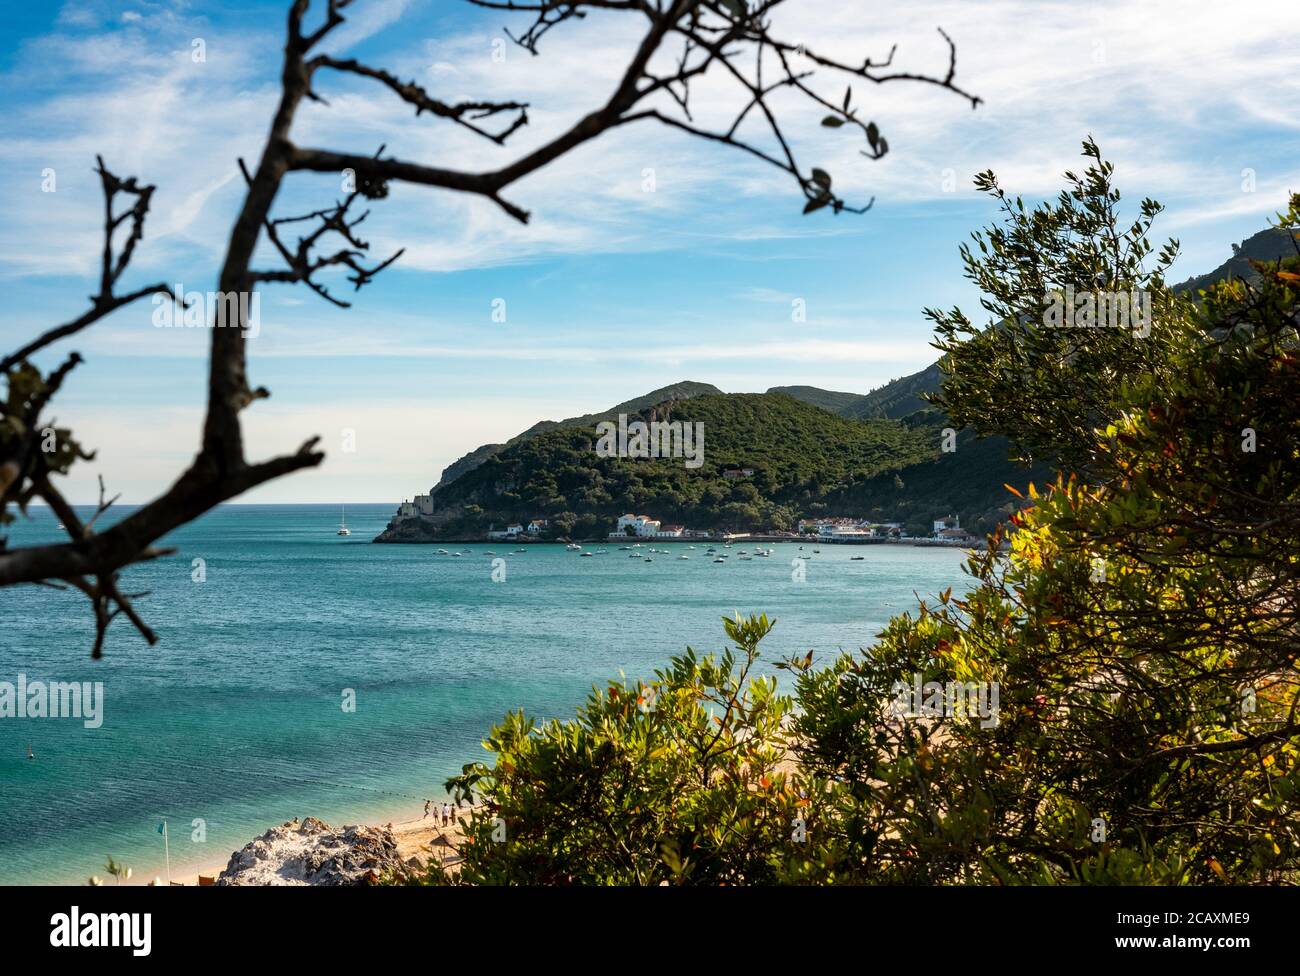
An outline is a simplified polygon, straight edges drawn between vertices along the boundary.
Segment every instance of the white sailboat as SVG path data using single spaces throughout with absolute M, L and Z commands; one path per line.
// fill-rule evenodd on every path
M 336 534 L 339 536 L 351 536 L 351 530 L 346 525 L 346 520 L 345 505 L 343 505 L 341 513 L 341 522 Z

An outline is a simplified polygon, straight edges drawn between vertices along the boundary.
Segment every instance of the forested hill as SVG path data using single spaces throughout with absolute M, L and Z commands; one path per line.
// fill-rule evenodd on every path
M 937 362 L 918 372 L 894 380 L 866 394 L 832 391 L 809 386 L 772 387 L 768 393 L 783 393 L 849 418 L 882 418 L 901 419 L 929 407 L 921 394 L 937 392 L 942 382 L 942 373 Z
M 1296 246 L 1288 231 L 1278 228 L 1269 228 L 1253 235 L 1232 248 L 1233 256 L 1211 272 L 1191 278 L 1175 286 L 1173 290 L 1194 292 L 1205 289 L 1211 284 L 1233 277 L 1238 277 L 1252 280 L 1259 277 L 1249 261 L 1274 261 L 1281 257 L 1291 257 L 1296 255 Z
M 483 445 L 454 462 L 443 471 L 436 490 L 441 489 L 507 447 L 550 430 L 565 427 L 584 427 L 594 429 L 596 423 L 605 420 L 616 420 L 619 414 L 635 414 L 668 401 L 685 399 L 704 394 L 721 395 L 723 391 L 710 384 L 683 380 L 616 405 L 607 410 L 559 421 L 543 420 L 504 443 Z
M 885 521 L 906 521 L 927 532 L 931 519 L 955 511 L 972 518 L 995 512 L 1009 498 L 1001 483 L 1022 480 L 1020 472 L 1005 460 L 1005 447 L 986 442 L 967 458 L 968 465 L 929 467 L 940 458 L 940 429 L 886 418 L 848 419 L 781 393 L 706 394 L 660 404 L 635 414 L 642 419 L 704 424 L 704 464 L 688 469 L 682 459 L 598 458 L 596 424 L 558 427 L 516 441 L 436 490 L 434 518 L 407 520 L 381 538 L 386 542 L 475 537 L 496 526 L 548 517 L 558 533 L 586 539 L 605 535 L 620 514 L 632 512 L 691 527 L 739 530 L 790 529 L 807 515 L 853 515 Z M 972 484 L 964 471 L 979 471 L 980 484 Z M 907 483 L 916 482 L 909 499 Z

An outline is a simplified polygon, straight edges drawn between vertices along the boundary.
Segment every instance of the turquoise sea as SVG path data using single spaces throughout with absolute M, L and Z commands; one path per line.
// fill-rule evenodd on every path
M 104 659 L 92 662 L 90 605 L 81 594 L 34 587 L 0 589 L 0 679 L 103 682 L 103 725 L 88 730 L 79 719 L 0 718 L 0 883 L 82 883 L 112 856 L 146 878 L 163 872 L 163 848 L 156 826 L 168 820 L 173 877 L 221 860 L 273 824 L 308 814 L 336 823 L 419 816 L 424 797 L 443 797 L 443 782 L 466 762 L 488 756 L 479 743 L 494 720 L 520 706 L 537 717 L 567 717 L 595 683 L 611 676 L 646 677 L 687 646 L 718 651 L 725 644 L 720 615 L 763 611 L 779 619 L 763 650 L 765 662 L 812 648 L 817 659 L 871 644 L 890 616 L 964 578 L 959 550 L 900 546 L 819 546 L 800 584 L 791 580 L 797 543 L 775 544 L 775 556 L 740 562 L 738 543 L 724 566 L 681 544 L 654 543 L 673 554 L 632 559 L 614 543 L 594 559 L 548 544 L 518 554 L 506 543 L 443 546 L 470 555 L 439 555 L 436 546 L 373 545 L 394 505 L 348 506 L 352 537 L 337 537 L 338 508 L 318 505 L 227 505 L 165 539 L 179 554 L 126 571 L 123 591 L 152 591 L 136 605 L 162 639 L 150 649 L 123 617 L 112 625 Z M 13 546 L 60 538 L 53 515 L 39 509 L 12 528 Z M 505 580 L 493 582 L 490 550 L 505 561 Z M 343 711 L 344 688 L 355 690 L 356 711 Z M 206 581 L 194 582 L 194 559 L 205 561 Z

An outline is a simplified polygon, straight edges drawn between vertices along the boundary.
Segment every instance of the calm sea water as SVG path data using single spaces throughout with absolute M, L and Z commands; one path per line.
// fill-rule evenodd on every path
M 568 717 L 592 685 L 611 676 L 646 677 L 689 644 L 702 651 L 724 647 L 720 615 L 764 611 L 779 621 L 764 647 L 765 662 L 813 648 L 816 660 L 871 644 L 890 616 L 962 579 L 960 551 L 902 546 L 820 547 L 800 585 L 790 578 L 798 544 L 777 544 L 775 556 L 739 562 L 737 544 L 725 566 L 674 543 L 649 564 L 609 544 L 606 555 L 586 559 L 553 544 L 518 553 L 507 543 L 444 546 L 471 555 L 438 555 L 436 546 L 372 545 L 394 506 L 349 506 L 350 539 L 334 535 L 339 510 L 328 506 L 221 506 L 166 540 L 179 554 L 126 571 L 123 590 L 152 592 L 136 604 L 162 640 L 150 649 L 122 617 L 112 625 L 104 660 L 90 660 L 92 629 L 88 602 L 80 594 L 33 587 L 0 589 L 0 680 L 102 681 L 105 701 L 102 728 L 86 729 L 78 719 L 0 718 L 0 883 L 79 882 L 99 873 L 108 854 L 150 878 L 163 867 L 159 822 L 168 820 L 173 875 L 220 860 L 268 827 L 300 815 L 345 822 L 419 813 L 424 797 L 442 797 L 444 780 L 469 761 L 487 756 L 480 743 L 493 721 L 520 706 L 537 717 Z M 58 539 L 54 517 L 40 509 L 11 533 L 13 546 Z M 491 550 L 506 560 L 504 582 L 493 582 Z M 341 708 L 344 688 L 355 690 L 356 711 Z M 206 582 L 192 580 L 195 558 L 205 560 Z M 207 840 L 195 841 L 195 821 L 203 821 Z

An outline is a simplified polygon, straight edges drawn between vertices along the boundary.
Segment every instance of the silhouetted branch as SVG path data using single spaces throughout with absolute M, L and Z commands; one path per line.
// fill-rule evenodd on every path
M 50 330 L 20 348 L 0 361 L 0 372 L 4 372 L 46 346 L 76 333 L 114 311 L 143 297 L 158 293 L 170 294 L 166 283 L 155 283 L 121 295 L 113 294 L 114 286 L 128 266 L 136 246 L 143 237 L 145 221 L 154 189 L 152 185 L 140 186 L 134 177 L 122 180 L 105 168 L 102 157 L 97 157 L 97 171 L 101 178 L 104 200 L 104 240 L 101 264 L 100 287 L 98 294 L 90 296 L 91 308 L 74 320 Z M 121 192 L 135 197 L 135 203 L 120 213 L 114 213 L 114 200 Z M 114 238 L 119 228 L 129 220 L 129 233 L 119 251 L 114 252 Z
M 403 100 L 414 106 L 417 117 L 425 111 L 439 117 L 449 119 L 479 135 L 501 145 L 520 127 L 527 124 L 527 103 L 511 101 L 505 102 L 474 101 L 449 104 L 436 99 L 414 82 L 403 83 L 387 71 L 365 65 L 353 59 L 343 60 L 320 54 L 307 65 L 309 71 L 325 68 L 375 79 L 385 85 Z M 502 131 L 494 133 L 477 126 L 475 122 L 498 115 L 509 112 L 513 117 Z

